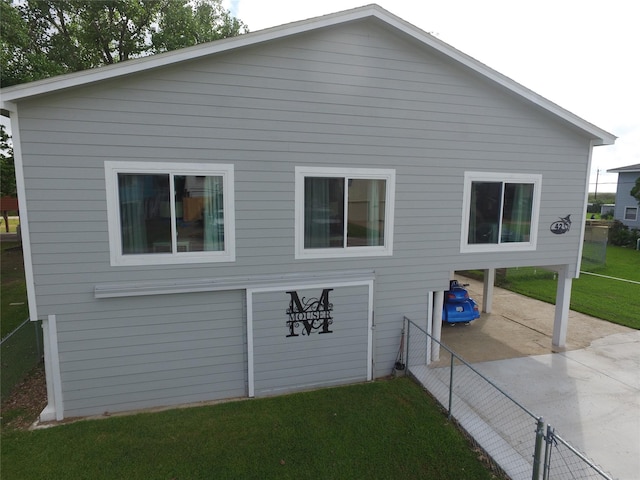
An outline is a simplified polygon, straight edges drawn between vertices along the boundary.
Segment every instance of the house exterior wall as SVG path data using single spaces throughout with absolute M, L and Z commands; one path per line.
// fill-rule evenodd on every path
M 96 299 L 95 286 L 224 278 L 267 279 L 284 275 L 342 277 L 347 271 L 374 271 L 374 377 L 389 375 L 397 353 L 403 316 L 426 323 L 428 292 L 446 289 L 451 270 L 529 265 L 568 265 L 568 271 L 576 273 L 581 229 L 575 227 L 564 235 L 554 235 L 548 227 L 561 217 L 582 218 L 590 149 L 589 141 L 553 118 L 485 80 L 370 20 L 298 36 L 23 102 L 18 105 L 36 297 L 40 316 L 57 315 L 60 367 L 66 416 L 245 395 L 246 380 L 238 362 L 246 353 L 245 332 L 238 321 L 243 315 L 242 290 Z M 126 267 L 110 265 L 104 162 L 117 161 L 234 164 L 235 174 L 236 262 Z M 294 175 L 296 166 L 317 166 L 396 169 L 394 245 L 393 256 L 331 259 L 294 259 Z M 536 251 L 460 254 L 461 217 L 464 171 L 542 174 L 542 190 Z M 187 386 L 179 352 L 189 352 L 191 343 L 204 341 L 198 331 L 206 332 L 207 348 L 219 349 Z
M 161 406 L 246 396 L 247 370 L 246 330 L 244 292 L 236 290 L 203 294 L 160 295 L 152 297 L 138 296 L 125 299 L 96 299 L 94 309 L 78 307 L 58 316 L 58 334 L 65 416 L 70 417 L 139 409 L 152 406 Z
M 640 172 L 618 172 L 618 178 L 614 218 L 621 221 L 630 228 L 640 229 L 640 212 L 636 214 L 636 219 L 625 219 L 625 211 L 627 207 L 640 209 L 640 205 L 638 205 L 638 200 L 631 195 L 631 191 L 635 185 L 636 181 L 640 176 Z

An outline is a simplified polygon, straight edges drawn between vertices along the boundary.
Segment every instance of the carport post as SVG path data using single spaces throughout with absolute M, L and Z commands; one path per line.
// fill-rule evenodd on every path
M 495 268 L 485 269 L 484 272 L 483 299 L 482 312 L 487 313 L 491 313 L 495 279 Z
M 561 348 L 565 346 L 566 341 L 572 282 L 572 278 L 567 275 L 567 266 L 562 266 L 558 271 L 558 279 L 556 297 L 555 315 L 552 342 L 553 346 Z
M 433 314 L 432 335 L 436 342 L 432 342 L 431 357 L 431 361 L 438 361 L 439 359 L 440 346 L 439 342 L 441 341 L 442 317 L 442 308 L 444 297 L 444 291 L 434 291 Z

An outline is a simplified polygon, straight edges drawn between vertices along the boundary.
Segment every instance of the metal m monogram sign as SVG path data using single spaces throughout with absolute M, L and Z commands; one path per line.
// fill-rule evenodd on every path
M 333 321 L 332 313 L 333 309 L 333 305 L 329 300 L 329 293 L 334 289 L 323 289 L 320 298 L 308 298 L 304 297 L 300 298 L 297 291 L 290 291 L 286 292 L 290 297 L 289 307 L 286 311 L 288 318 L 287 323 L 288 333 L 287 337 L 298 337 L 300 334 L 308 336 L 315 332 L 319 334 L 334 333 L 329 328 Z

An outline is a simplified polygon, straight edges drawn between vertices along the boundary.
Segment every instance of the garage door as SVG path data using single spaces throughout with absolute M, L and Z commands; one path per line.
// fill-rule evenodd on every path
M 263 396 L 310 388 L 370 380 L 372 373 L 372 301 L 373 281 L 362 284 L 343 284 L 337 283 L 319 286 L 294 287 L 248 291 L 249 377 L 249 396 Z

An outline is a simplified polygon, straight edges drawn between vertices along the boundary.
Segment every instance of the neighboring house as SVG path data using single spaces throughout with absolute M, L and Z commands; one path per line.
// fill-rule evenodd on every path
M 48 401 L 42 420 L 237 397 L 258 396 L 378 378 L 392 373 L 405 315 L 439 335 L 443 293 L 454 270 L 486 269 L 485 310 L 490 310 L 493 270 L 498 267 L 546 266 L 559 272 L 553 345 L 565 344 L 571 282 L 579 270 L 592 146 L 612 144 L 616 138 L 377 6 L 368 6 L 164 54 L 4 89 L 1 107 L 10 114 L 13 130 L 31 318 L 43 320 Z
M 608 170 L 609 173 L 618 173 L 614 218 L 621 221 L 630 228 L 640 229 L 640 206 L 637 199 L 631 195 L 631 191 L 636 184 L 637 179 L 640 178 L 640 164 L 631 165 Z

